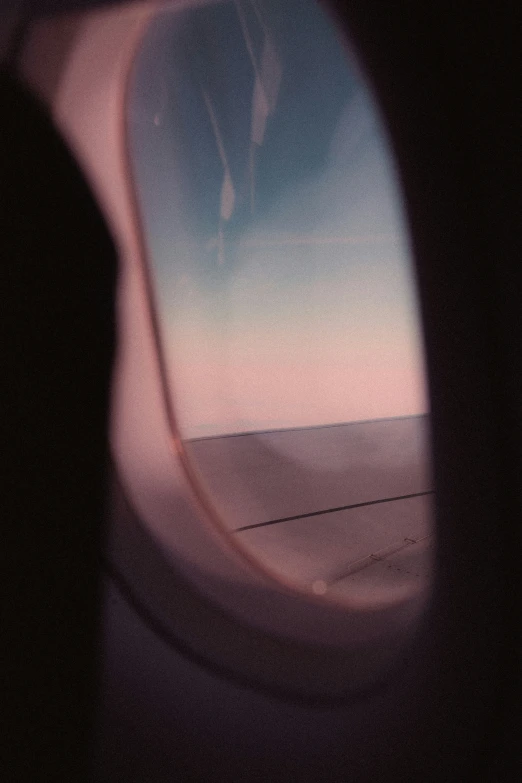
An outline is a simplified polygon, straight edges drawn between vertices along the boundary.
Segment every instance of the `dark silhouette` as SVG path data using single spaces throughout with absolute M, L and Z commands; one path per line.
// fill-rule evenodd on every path
M 100 562 L 107 451 L 108 399 L 115 340 L 114 301 L 116 260 L 113 245 L 99 211 L 70 153 L 37 101 L 7 72 L 0 74 L 0 101 L 3 109 L 0 127 L 0 185 L 2 196 L 2 300 L 0 316 L 3 349 L 1 410 L 4 477 L 1 496 L 2 551 L 2 707 L 8 731 L 2 733 L 7 780 L 88 780 L 97 685 Z

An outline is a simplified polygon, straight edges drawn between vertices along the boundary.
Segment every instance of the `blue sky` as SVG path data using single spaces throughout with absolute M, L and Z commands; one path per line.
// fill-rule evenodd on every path
M 367 88 L 347 58 L 334 28 L 316 3 L 299 0 L 284 3 L 244 0 L 163 15 L 149 28 L 135 64 L 128 117 L 135 179 L 155 281 L 163 342 L 178 419 L 185 437 L 278 427 L 302 426 L 426 412 L 422 345 L 409 246 L 393 164 L 379 119 Z

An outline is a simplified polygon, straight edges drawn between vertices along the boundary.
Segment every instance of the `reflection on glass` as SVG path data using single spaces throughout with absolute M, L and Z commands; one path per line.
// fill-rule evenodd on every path
M 161 15 L 148 29 L 132 75 L 128 123 L 133 168 L 153 276 L 162 343 L 177 420 L 187 451 L 230 534 L 275 573 L 320 595 L 398 594 L 427 584 L 431 546 L 428 422 L 420 328 L 408 242 L 392 160 L 372 98 L 353 60 L 325 12 L 312 0 L 237 0 Z

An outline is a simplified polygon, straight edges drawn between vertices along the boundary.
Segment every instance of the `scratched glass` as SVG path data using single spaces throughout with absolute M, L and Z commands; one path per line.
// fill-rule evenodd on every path
M 328 597 L 400 595 L 424 589 L 429 582 L 433 541 L 428 410 L 421 328 L 409 240 L 394 161 L 377 107 L 356 61 L 325 11 L 311 0 L 242 0 L 203 5 L 163 15 L 148 28 L 132 71 L 127 125 L 132 167 L 143 224 L 173 427 L 224 529 L 268 571 L 291 584 Z

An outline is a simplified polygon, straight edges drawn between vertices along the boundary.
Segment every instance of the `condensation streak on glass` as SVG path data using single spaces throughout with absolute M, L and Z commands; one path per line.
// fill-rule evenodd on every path
M 352 55 L 324 10 L 311 0 L 236 0 L 162 14 L 147 30 L 132 73 L 128 120 L 132 165 L 150 260 L 170 393 L 186 449 L 229 534 L 274 573 L 321 596 L 402 595 L 428 585 L 433 541 L 430 510 L 429 434 L 421 330 L 409 242 L 393 159 L 374 100 Z

